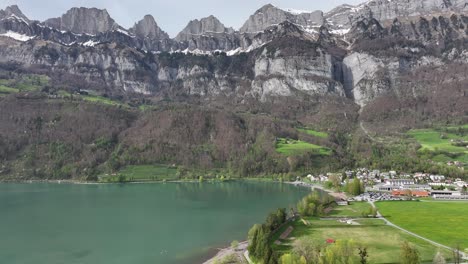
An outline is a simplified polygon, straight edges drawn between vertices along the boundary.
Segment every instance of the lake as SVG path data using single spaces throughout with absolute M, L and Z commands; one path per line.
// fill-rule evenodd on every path
M 310 191 L 306 188 L 285 184 L 261 182 L 226 182 L 224 183 L 182 183 L 85 185 L 71 184 L 0 184 L 0 263 L 17 264 L 164 264 L 189 264 L 200 263 L 216 253 L 216 248 L 228 246 L 232 240 L 245 240 L 248 229 L 254 224 L 263 222 L 269 212 L 279 207 L 289 208 Z

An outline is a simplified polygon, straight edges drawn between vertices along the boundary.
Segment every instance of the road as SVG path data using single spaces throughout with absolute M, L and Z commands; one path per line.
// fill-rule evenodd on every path
M 438 247 L 447 249 L 451 251 L 456 251 L 456 249 L 447 246 L 421 236 L 403 228 L 394 224 L 380 214 L 381 213 L 377 210 L 377 217 L 378 219 L 382 219 L 388 225 L 400 230 L 417 238 L 421 239 Z M 461 251 L 459 251 L 459 252 L 463 259 L 468 259 L 468 255 Z M 368 201 L 371 205 L 373 207 L 377 209 L 375 205 L 373 201 Z

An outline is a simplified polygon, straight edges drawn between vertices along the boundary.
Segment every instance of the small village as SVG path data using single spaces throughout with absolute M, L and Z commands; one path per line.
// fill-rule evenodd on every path
M 437 200 L 468 200 L 468 183 L 459 178 L 453 179 L 440 175 L 425 173 L 416 173 L 412 174 L 408 173 L 393 171 L 384 172 L 379 170 L 372 170 L 365 168 L 361 168 L 354 170 L 350 170 L 343 173 L 333 173 L 321 174 L 316 176 L 309 174 L 303 182 L 309 182 L 314 184 L 323 185 L 337 177 L 341 180 L 341 186 L 345 185 L 347 181 L 357 178 L 362 182 L 365 187 L 366 192 L 353 198 L 347 199 L 350 201 L 371 201 L 394 200 L 406 200 L 416 198 L 421 198 L 430 197 Z

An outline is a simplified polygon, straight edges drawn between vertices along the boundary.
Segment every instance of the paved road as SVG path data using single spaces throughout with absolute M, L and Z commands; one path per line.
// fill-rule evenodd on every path
M 432 244 L 439 247 L 447 249 L 451 251 L 456 251 L 456 249 L 447 246 L 421 236 L 403 228 L 394 224 L 387 219 L 381 215 L 379 211 L 377 211 L 377 218 L 382 220 L 386 222 L 387 225 L 391 226 L 400 230 L 406 233 L 423 240 Z M 459 252 L 464 260 L 468 259 L 468 255 L 461 251 L 459 251 Z M 367 201 L 371 204 L 372 207 L 376 208 L 375 203 L 371 201 Z

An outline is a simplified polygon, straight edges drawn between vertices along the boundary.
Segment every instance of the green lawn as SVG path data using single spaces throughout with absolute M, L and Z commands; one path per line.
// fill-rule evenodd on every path
M 381 202 L 377 203 L 380 212 L 393 223 L 422 236 L 435 241 L 444 245 L 454 247 L 458 242 L 463 249 L 468 249 L 468 235 L 466 235 L 468 230 L 468 202 L 450 202 L 428 201 L 418 202 L 412 201 L 410 202 Z
M 327 133 L 314 130 L 306 128 L 298 128 L 298 131 L 305 133 L 309 135 L 310 135 L 322 138 L 328 138 L 329 135 Z
M 306 152 L 315 152 L 320 155 L 329 155 L 331 154 L 331 150 L 327 148 L 309 143 L 304 141 L 288 139 L 281 138 L 277 141 L 276 145 L 276 149 L 279 153 L 287 155 L 298 155 L 302 154 Z
M 359 220 L 360 225 L 349 225 L 333 220 L 320 220 L 316 218 L 308 218 L 310 225 L 306 226 L 303 222 L 299 220 L 292 223 L 294 229 L 289 239 L 282 241 L 282 245 L 271 245 L 274 249 L 282 253 L 286 253 L 290 251 L 293 240 L 291 238 L 296 239 L 305 236 L 309 236 L 320 243 L 324 243 L 326 239 L 330 238 L 335 240 L 342 239 L 352 240 L 357 244 L 367 247 L 369 256 L 368 263 L 399 263 L 402 243 L 407 241 L 415 245 L 419 251 L 424 262 L 432 263 L 432 260 L 438 249 L 434 246 L 422 240 L 415 238 L 400 231 L 394 228 L 383 224 L 382 220 L 372 219 Z M 452 255 L 446 250 L 440 250 L 448 259 Z M 289 226 L 285 226 L 279 233 Z M 278 236 L 273 238 L 277 239 Z
M 370 204 L 366 202 L 353 202 L 349 204 L 351 205 L 345 206 L 336 206 L 332 212 L 330 214 L 331 217 L 362 217 L 362 212 L 368 212 L 370 208 Z

